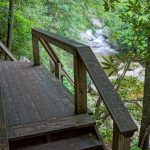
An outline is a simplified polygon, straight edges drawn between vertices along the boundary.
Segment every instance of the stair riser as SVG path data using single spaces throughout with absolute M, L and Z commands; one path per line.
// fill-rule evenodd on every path
M 41 136 L 48 136 L 48 134 L 51 138 L 52 139 L 56 140 L 62 138 L 60 139 L 74 136 L 78 136 L 78 135 L 86 133 L 92 131 L 93 127 L 94 126 L 87 126 L 89 127 L 79 128 L 74 129 L 70 128 L 66 129 L 61 131 L 61 130 L 54 132 L 56 131 L 52 132 L 45 132 L 44 134 L 44 132 L 40 134 L 31 135 L 27 136 L 21 136 L 17 138 L 10 138 L 9 141 L 15 141 L 27 139 L 31 139 Z
M 14 148 L 15 147 L 16 149 L 16 146 L 19 147 L 23 145 L 29 146 L 35 144 L 39 144 L 55 141 L 63 139 L 66 139 L 71 137 L 75 137 L 81 135 L 86 134 L 88 133 L 89 135 L 93 133 L 92 132 L 93 127 L 84 127 L 86 128 L 82 128 L 71 130 L 71 129 L 66 131 L 51 133 L 46 133 L 42 135 L 36 135 L 28 137 L 25 137 L 21 139 L 9 139 L 10 145 L 10 147 Z M 88 132 L 92 131 L 91 132 L 91 133 Z

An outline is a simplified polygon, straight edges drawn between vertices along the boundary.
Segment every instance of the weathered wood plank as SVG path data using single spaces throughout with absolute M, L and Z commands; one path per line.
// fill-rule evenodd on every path
M 53 88 L 53 92 L 55 96 L 58 95 L 59 92 L 59 96 L 58 96 L 62 102 L 66 106 L 65 109 L 69 109 L 71 113 L 68 114 L 73 115 L 74 115 L 74 99 L 73 94 L 69 92 L 66 88 L 64 88 L 63 84 L 60 84 L 60 81 L 59 81 L 51 75 L 52 76 L 47 75 L 49 74 L 46 69 L 42 69 L 42 72 L 45 74 L 46 78 L 44 81 L 46 82 L 49 81 L 53 83 L 52 81 L 55 81 L 55 85 L 53 87 L 55 88 Z M 52 86 L 51 88 L 50 84 L 48 84 L 50 89 L 52 89 Z M 48 93 L 52 95 L 50 92 Z M 63 105 L 62 107 L 64 107 Z M 55 99 L 54 100 L 55 102 Z
M 0 80 L 1 84 L 0 87 L 1 85 L 1 97 L 3 98 L 4 102 L 5 106 L 4 104 L 5 113 L 6 121 L 7 125 L 11 124 L 13 121 L 13 123 L 17 123 L 21 122 L 19 121 L 19 117 L 16 110 L 15 104 L 12 97 L 10 96 L 11 94 L 10 95 L 11 88 L 9 84 L 14 84 L 10 81 L 9 83 L 8 79 L 9 80 L 7 75 L 6 75 L 4 70 L 3 67 L 2 63 L 0 63 L 0 72 L 1 76 Z M 11 117 L 7 118 L 8 114 Z M 10 92 L 5 92 L 5 91 L 9 91 Z M 6 100 L 7 98 L 7 102 Z
M 16 62 L 12 62 L 6 61 L 8 62 L 1 61 L 0 64 L 1 65 L 3 69 L 0 69 L 0 83 L 2 80 L 1 89 L 3 90 L 3 94 L 4 100 L 6 104 L 5 108 L 6 112 L 6 117 L 8 125 L 9 126 L 17 125 L 26 123 L 30 123 L 36 121 L 40 121 L 55 118 L 60 118 L 68 116 L 74 115 L 74 110 L 73 97 L 66 88 L 62 85 L 60 81 L 54 77 L 54 75 L 49 72 L 41 66 L 37 66 L 35 67 L 30 63 Z M 3 82 L 3 78 L 5 79 Z
M 5 120 L 4 111 L 3 102 L 1 98 L 0 99 L 0 149 L 3 150 L 9 150 L 9 144 L 7 134 L 7 129 Z
M 50 45 L 42 39 L 39 39 L 40 42 L 50 57 L 54 62 L 55 63 L 60 63 L 60 60 L 59 59 Z
M 99 93 L 103 99 L 104 102 L 106 106 L 118 128 L 120 132 L 124 135 L 128 137 L 132 136 L 135 130 L 136 131 L 138 129 L 136 125 L 131 117 L 123 103 L 118 95 L 115 90 L 113 86 L 104 72 L 98 61 L 95 56 L 90 47 L 86 46 L 77 49 L 77 51 L 85 65 L 87 70 L 91 77 Z
M 74 81 L 73 80 L 65 70 L 62 66 L 62 75 L 66 77 L 66 78 L 73 87 L 74 85 Z
M 55 114 L 57 111 L 57 115 L 53 116 L 54 117 L 60 117 L 73 115 L 74 113 L 73 97 L 71 93 L 65 88 L 64 87 L 61 83 L 61 82 L 56 79 L 58 78 L 56 78 L 45 69 L 41 67 L 42 68 L 37 68 L 38 70 L 38 74 L 40 75 L 41 79 L 41 83 L 38 85 L 42 88 L 43 92 L 41 93 L 45 94 L 44 93 L 49 96 L 49 99 L 44 99 L 44 101 L 47 100 L 47 105 L 49 101 L 54 102 L 50 105 L 49 109 L 52 109 L 53 111 L 53 113 L 49 114 L 50 116 Z M 35 70 L 35 75 L 37 74 Z M 50 91 L 52 92 L 49 92 Z
M 39 46 L 39 41 L 37 40 L 39 40 L 37 36 L 36 38 L 36 36 L 33 32 L 32 35 L 32 41 L 33 53 L 34 65 L 36 66 L 40 65 L 40 59 Z
M 82 61 L 79 56 L 80 55 L 76 55 L 75 57 L 74 55 L 74 82 L 75 98 L 75 113 L 77 114 L 86 113 L 87 111 L 87 86 L 86 73 L 86 69 L 83 62 Z
M 0 149 L 3 150 L 9 150 L 9 144 L 7 134 L 6 117 L 5 119 L 4 101 L 2 96 L 2 92 L 1 87 L 2 81 L 0 81 Z M 0 65 L 0 71 L 2 69 Z
M 92 118 L 87 114 L 81 114 L 83 115 L 79 115 L 67 117 L 60 119 L 55 119 L 44 121 L 27 124 L 18 126 L 15 126 L 8 128 L 9 136 L 9 140 L 20 139 L 30 137 L 34 135 L 34 136 L 45 135 L 48 133 L 53 133 L 57 131 L 72 130 L 78 128 L 78 129 L 83 127 L 87 127 L 91 126 L 95 124 Z
M 0 41 L 0 48 L 4 51 L 5 55 L 6 53 L 8 57 L 13 61 L 17 61 L 15 57 L 13 55 L 4 44 Z
M 22 78 L 20 78 L 20 73 L 22 72 L 18 72 L 19 67 L 16 71 L 15 64 L 17 64 L 13 62 L 11 63 L 6 62 L 2 63 L 1 64 L 3 68 L 3 72 L 4 70 L 6 80 L 8 84 L 7 90 L 5 92 L 4 90 L 4 95 L 9 94 L 12 99 L 15 106 L 11 108 L 13 113 L 15 110 L 18 115 L 19 119 L 19 123 L 16 119 L 16 122 L 13 121 L 15 120 L 11 118 L 9 114 L 5 117 L 7 117 L 11 120 L 10 125 L 13 124 L 13 125 L 21 123 L 22 124 L 26 122 L 29 122 L 33 120 L 30 117 L 29 111 L 27 109 L 24 103 L 25 99 L 26 101 L 26 96 L 27 94 L 25 88 L 24 90 L 24 86 L 22 86 Z M 4 100 L 6 103 L 8 100 L 7 96 Z M 21 82 L 18 82 L 18 80 L 21 81 Z M 8 110 L 7 108 L 6 113 Z M 9 103 L 8 105 L 10 105 Z
M 32 29 L 32 33 L 33 33 L 38 37 L 44 39 L 46 41 L 52 43 L 50 44 L 54 44 L 54 45 L 59 47 L 60 48 L 65 50 L 70 53 L 74 55 L 76 55 L 76 47 L 79 47 L 84 45 L 82 44 L 69 39 L 59 36 L 58 35 L 53 33 L 47 32 L 41 29 Z
M 19 150 L 50 150 L 48 149 L 53 150 L 57 150 L 55 149 L 60 150 L 103 150 L 103 146 L 102 142 L 99 141 L 93 138 L 92 138 L 88 135 L 80 135 L 82 136 L 78 136 L 73 138 L 57 141 L 50 143 L 40 145 L 26 148 L 16 149 Z
M 51 77 L 48 78 L 48 77 L 49 76 L 51 76 L 51 74 L 47 72 L 47 74 L 44 74 L 43 69 L 42 67 L 38 67 L 31 70 L 31 73 L 33 77 L 34 85 L 34 90 L 36 94 L 39 98 L 37 103 L 34 99 L 33 101 L 35 101 L 34 103 L 38 109 L 41 115 L 43 120 L 49 119 L 52 118 L 58 118 L 64 115 L 64 114 L 62 109 L 57 110 L 56 105 L 60 102 L 60 98 L 57 96 L 60 94 L 55 93 L 55 83 L 56 79 L 54 80 L 53 81 Z M 36 78 L 36 82 L 35 84 L 35 80 Z M 55 102 L 59 101 L 58 102 L 58 103 Z
M 17 88 L 19 95 L 19 97 L 17 94 L 16 98 L 18 98 L 17 103 L 21 102 L 21 104 L 16 106 L 17 109 L 22 105 L 24 112 L 25 117 L 20 113 L 22 113 L 21 109 L 19 112 L 21 121 L 21 124 L 27 123 L 29 122 L 40 121 L 41 119 L 40 115 L 38 111 L 33 102 L 33 99 L 36 99 L 36 97 L 33 93 L 34 91 L 32 88 L 32 84 L 31 84 L 33 79 L 31 77 L 30 72 L 30 68 L 27 67 L 27 65 L 20 65 L 12 64 L 12 69 L 13 67 L 12 73 L 15 74 L 16 79 L 15 77 L 14 81 L 16 81 L 17 83 L 16 82 L 18 88 Z M 17 82 L 17 78 L 21 80 L 21 82 Z M 20 98 L 21 100 L 21 101 L 19 100 Z M 23 64 L 25 63 L 20 63 Z M 26 69 L 23 68 L 25 67 Z M 34 95 L 34 97 L 32 96 Z
M 61 67 L 61 63 L 56 63 L 55 66 L 55 76 L 60 80 L 62 80 L 62 72 L 61 69 L 62 71 Z
M 121 135 L 116 125 L 115 124 L 114 122 L 113 133 L 113 141 L 112 150 L 129 150 L 130 149 L 130 145 L 131 139 L 129 138 L 124 137 L 126 136 Z

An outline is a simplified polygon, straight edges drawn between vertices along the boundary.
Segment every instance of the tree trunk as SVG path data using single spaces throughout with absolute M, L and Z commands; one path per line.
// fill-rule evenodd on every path
M 141 142 L 145 133 L 147 128 L 149 127 L 150 123 L 150 36 L 148 36 L 148 47 L 147 54 L 148 52 L 148 57 L 146 61 L 145 79 L 144 90 L 143 105 L 143 109 L 142 118 L 141 125 L 140 133 L 139 144 L 140 147 L 141 143 Z
M 13 27 L 14 13 L 14 0 L 10 0 L 9 4 L 9 8 L 8 21 L 8 25 L 7 40 L 7 44 L 6 44 L 9 50 L 11 50 L 12 46 L 12 42 L 13 32 Z

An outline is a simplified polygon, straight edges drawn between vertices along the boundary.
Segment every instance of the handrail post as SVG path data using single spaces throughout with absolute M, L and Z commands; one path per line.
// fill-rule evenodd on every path
M 61 79 L 62 76 L 61 75 L 61 63 L 55 63 L 55 75 L 60 81 Z
M 75 94 L 75 113 L 77 114 L 86 113 L 87 111 L 87 88 L 86 73 L 86 69 L 84 65 L 82 60 L 81 59 L 78 54 L 75 56 L 74 57 L 74 84 L 75 92 L 74 90 Z
M 4 53 L 4 58 L 6 62 L 7 60 L 7 55 L 8 54 Z
M 50 60 L 52 59 L 49 59 L 50 67 L 50 72 L 53 73 L 54 73 L 54 65 L 52 61 Z
M 115 123 L 114 122 L 113 129 L 113 141 L 112 150 L 130 150 L 130 141 L 131 139 L 124 136 L 120 134 L 120 133 Z
M 34 33 L 32 33 L 32 40 L 33 52 L 34 66 L 36 66 L 40 65 L 40 60 L 39 47 L 39 43 L 38 39 Z

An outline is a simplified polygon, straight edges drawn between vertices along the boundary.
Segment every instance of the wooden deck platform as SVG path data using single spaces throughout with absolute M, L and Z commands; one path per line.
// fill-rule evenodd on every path
M 1 97 L 4 99 L 7 124 L 9 127 L 29 123 L 46 120 L 51 120 L 65 117 L 69 116 L 74 115 L 74 111 L 73 98 L 71 95 L 53 75 L 41 66 L 35 67 L 30 63 L 12 62 L 0 62 L 0 77 Z
M 37 145 L 45 143 L 44 145 L 41 145 L 39 149 L 43 149 L 43 147 L 54 149 L 61 149 L 61 146 L 54 146 L 64 142 L 63 138 L 68 139 L 65 143 L 69 142 L 73 143 L 75 142 L 77 146 L 74 147 L 74 149 L 85 149 L 82 147 L 89 147 L 93 145 L 93 148 L 99 149 L 102 147 L 102 143 L 98 141 L 94 128 L 95 123 L 88 114 L 75 115 L 75 112 L 73 96 L 62 84 L 54 75 L 47 71 L 44 67 L 40 66 L 35 67 L 31 63 L 17 62 L 4 61 L 0 61 L 0 99 L 3 100 L 4 104 L 5 121 L 6 121 L 8 137 L 10 146 L 10 149 L 14 150 L 23 149 L 38 149 Z M 81 141 L 81 135 L 83 135 L 85 143 L 79 143 L 79 138 Z M 90 134 L 96 137 L 94 141 L 91 139 Z M 34 144 L 37 147 L 33 147 Z M 61 138 L 61 142 L 59 141 Z M 54 143 L 51 141 L 55 141 Z

